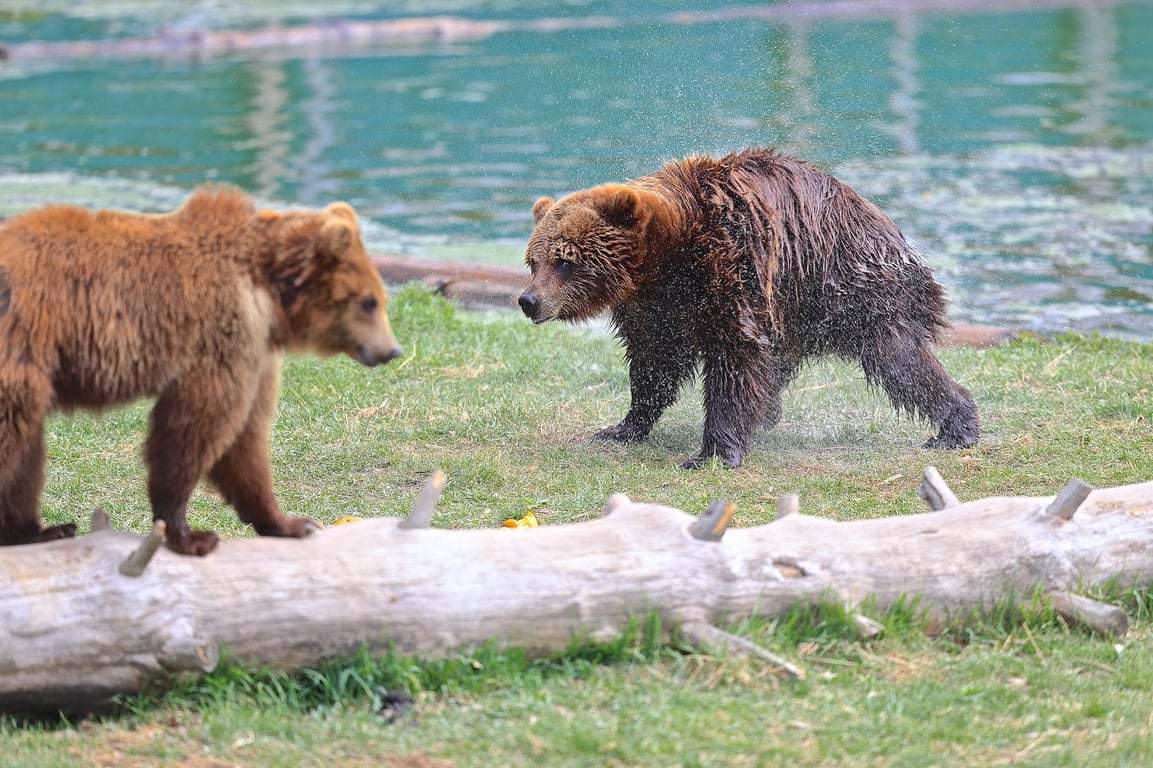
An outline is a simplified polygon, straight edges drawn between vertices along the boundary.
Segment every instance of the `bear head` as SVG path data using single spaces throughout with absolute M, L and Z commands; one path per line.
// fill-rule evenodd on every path
M 347 203 L 337 202 L 320 211 L 261 212 L 259 216 L 273 242 L 267 272 L 268 279 L 279 299 L 287 320 L 287 346 L 307 349 L 322 355 L 345 353 L 367 367 L 387 362 L 403 353 L 393 334 L 387 310 L 387 293 L 379 272 L 372 263 L 363 244 L 355 211 Z
M 651 262 L 674 227 L 672 207 L 655 193 L 633 185 L 608 184 L 570 194 L 557 201 L 547 197 L 537 200 L 532 209 L 536 225 L 527 247 L 525 260 L 532 274 L 531 283 L 517 300 L 525 315 L 537 324 L 554 319 L 573 322 L 589 319 L 607 309 L 631 299 L 653 266 Z

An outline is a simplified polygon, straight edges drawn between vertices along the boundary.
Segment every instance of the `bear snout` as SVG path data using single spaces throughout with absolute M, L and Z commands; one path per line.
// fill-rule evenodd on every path
M 535 292 L 530 289 L 523 292 L 519 298 L 518 303 L 524 314 L 536 324 L 544 322 L 547 318 L 541 317 L 541 302 Z
M 372 349 L 366 346 L 362 345 L 357 348 L 356 358 L 359 362 L 368 367 L 375 367 L 381 364 L 386 363 L 402 355 L 404 350 L 398 346 L 392 346 L 382 351 Z

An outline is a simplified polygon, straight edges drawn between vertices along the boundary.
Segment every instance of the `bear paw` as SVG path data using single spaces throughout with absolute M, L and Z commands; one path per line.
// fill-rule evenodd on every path
M 218 535 L 211 531 L 205 530 L 186 530 L 183 534 L 170 532 L 166 539 L 167 546 L 171 551 L 182 555 L 205 556 L 215 549 L 220 540 Z
M 76 525 L 72 523 L 63 524 L 44 527 L 25 539 L 13 543 L 35 543 L 51 541 L 75 537 L 76 533 Z
M 736 452 L 729 453 L 717 452 L 718 453 L 701 454 L 690 458 L 684 461 L 680 465 L 681 469 L 692 470 L 700 469 L 711 463 L 715 458 L 724 468 L 736 468 L 740 467 L 743 459 L 743 455 Z
M 947 434 L 943 432 L 925 442 L 923 447 L 927 449 L 953 450 L 967 448 L 971 447 L 978 442 L 978 436 L 967 434 Z
M 318 530 L 320 526 L 314 521 L 308 518 L 288 517 L 283 517 L 273 525 L 254 526 L 258 534 L 262 536 L 293 538 L 304 538 Z
M 595 433 L 590 439 L 593 441 L 610 441 L 622 443 L 628 443 L 640 441 L 647 437 L 648 431 L 635 428 L 622 423 L 614 426 L 604 428 Z

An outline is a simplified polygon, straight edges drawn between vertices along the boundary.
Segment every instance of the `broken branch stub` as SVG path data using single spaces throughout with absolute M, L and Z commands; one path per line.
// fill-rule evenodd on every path
M 1078 509 L 1092 491 L 1092 487 L 1078 478 L 1072 478 L 1065 487 L 1041 513 L 1044 516 L 1066 521 L 1071 520 Z
M 152 530 L 136 550 L 125 559 L 118 568 L 119 574 L 130 577 L 139 577 L 143 572 L 165 540 L 166 524 L 163 520 L 156 520 Z
M 438 503 L 447 479 L 443 471 L 436 469 L 425 482 L 407 518 L 397 525 L 402 529 L 415 529 L 428 528 L 437 503 Z
M 1047 596 L 1052 606 L 1066 621 L 1086 627 L 1101 634 L 1114 637 L 1125 637 L 1129 628 L 1129 619 L 1125 611 L 1119 607 L 1067 592 L 1051 592 Z
M 111 523 L 109 514 L 101 508 L 97 508 L 93 510 L 91 518 L 91 532 L 103 530 L 111 529 Z
M 959 500 L 935 467 L 930 465 L 924 471 L 922 479 L 918 488 L 918 494 L 928 505 L 932 510 L 936 511 L 959 505 Z
M 784 658 L 745 638 L 724 631 L 708 623 L 698 621 L 684 624 L 680 629 L 681 635 L 695 645 L 713 649 L 719 652 L 728 652 L 737 655 L 757 659 L 767 663 L 791 678 L 804 679 L 806 675 L 804 669 Z
M 694 538 L 705 541 L 720 541 L 736 511 L 736 505 L 728 502 L 720 501 L 711 504 L 700 517 L 690 526 L 689 531 Z
M 783 494 L 778 498 L 776 506 L 776 519 L 780 519 L 789 515 L 799 512 L 799 495 L 794 493 Z

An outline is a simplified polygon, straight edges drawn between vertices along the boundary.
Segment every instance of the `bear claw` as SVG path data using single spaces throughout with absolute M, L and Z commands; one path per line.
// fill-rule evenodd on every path
M 603 428 L 591 436 L 590 440 L 594 441 L 610 441 L 622 443 L 627 443 L 636 442 L 644 439 L 647 435 L 647 430 L 644 434 L 635 429 L 622 424 Z
M 974 446 L 978 441 L 976 437 L 971 437 L 948 435 L 937 435 L 924 443 L 923 447 L 927 449 L 948 450 L 952 450 L 968 448 Z
M 35 543 L 51 541 L 75 537 L 76 533 L 76 525 L 71 523 L 43 527 L 24 543 Z
M 219 536 L 212 531 L 204 530 L 191 530 L 183 535 L 167 537 L 167 545 L 170 550 L 180 555 L 205 556 L 212 552 L 220 541 Z
M 690 470 L 700 469 L 708 465 L 715 458 L 723 467 L 732 469 L 737 468 L 741 465 L 742 459 L 738 458 L 729 460 L 717 454 L 715 455 L 698 455 L 683 461 L 680 465 L 681 469 Z
M 262 536 L 294 538 L 304 538 L 319 530 L 320 526 L 313 520 L 306 518 L 288 517 L 280 520 L 276 525 L 264 526 L 254 526 L 258 534 Z

